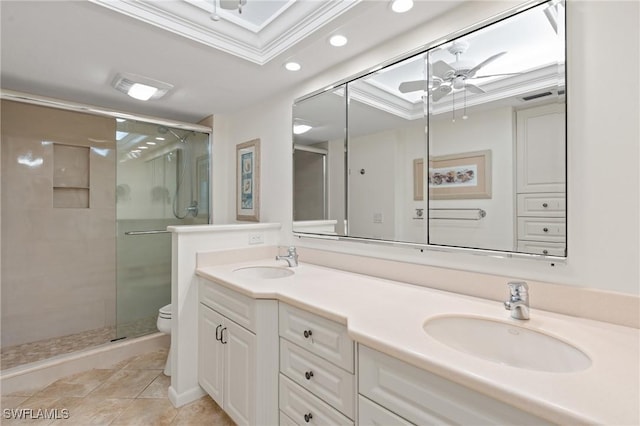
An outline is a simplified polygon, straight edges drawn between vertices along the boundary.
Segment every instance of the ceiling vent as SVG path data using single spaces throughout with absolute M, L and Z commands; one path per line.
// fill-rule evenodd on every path
M 170 90 L 174 87 L 173 85 L 146 77 L 127 73 L 118 73 L 113 80 L 111 84 L 115 89 L 136 99 L 145 101 L 152 99 L 158 99 L 165 95 Z
M 553 94 L 554 93 L 550 91 L 546 91 L 548 92 L 545 92 L 534 94 L 523 96 L 521 99 L 526 102 L 544 97 L 549 96 Z

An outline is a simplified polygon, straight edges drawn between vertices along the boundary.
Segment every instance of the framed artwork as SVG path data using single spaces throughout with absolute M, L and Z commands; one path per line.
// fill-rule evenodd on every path
M 413 159 L 413 197 L 414 201 L 420 201 L 424 200 L 424 158 Z
M 256 139 L 236 145 L 236 165 L 237 187 L 236 219 L 240 221 L 252 221 L 259 222 L 259 205 L 260 183 L 260 139 Z
M 442 156 L 434 156 L 429 158 L 429 171 L 428 182 L 430 199 L 476 199 L 491 198 L 491 150 L 485 150 Z

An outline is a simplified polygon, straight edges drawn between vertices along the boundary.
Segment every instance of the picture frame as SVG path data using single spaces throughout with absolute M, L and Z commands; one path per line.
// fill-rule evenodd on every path
M 413 201 L 424 201 L 424 158 L 413 159 Z
M 429 171 L 428 182 L 430 199 L 436 200 L 455 199 L 484 199 L 491 198 L 491 150 L 483 150 L 449 155 L 429 157 Z
M 250 221 L 259 222 L 260 200 L 260 139 L 255 139 L 250 141 L 236 145 L 236 195 L 236 219 L 239 221 Z

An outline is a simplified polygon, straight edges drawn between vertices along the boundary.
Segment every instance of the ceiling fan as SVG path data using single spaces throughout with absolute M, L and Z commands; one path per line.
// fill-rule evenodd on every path
M 455 89 L 458 90 L 463 89 L 473 93 L 485 93 L 485 90 L 467 81 L 471 79 L 484 78 L 498 76 L 514 75 L 516 73 L 504 74 L 497 74 L 478 76 L 475 75 L 480 69 L 507 53 L 506 51 L 495 54 L 475 65 L 469 61 L 461 60 L 461 56 L 469 47 L 469 43 L 462 41 L 455 41 L 447 50 L 456 57 L 455 62 L 449 63 L 439 60 L 431 65 L 432 76 L 430 80 L 428 89 L 431 94 L 433 101 L 438 101 Z M 402 93 L 407 93 L 426 89 L 424 80 L 417 80 L 413 81 L 407 81 L 400 84 L 398 89 Z

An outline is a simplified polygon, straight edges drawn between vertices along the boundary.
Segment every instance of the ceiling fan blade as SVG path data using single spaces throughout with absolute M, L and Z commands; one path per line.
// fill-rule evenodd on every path
M 477 86 L 469 83 L 465 83 L 465 89 L 472 93 L 480 94 L 485 93 L 486 93 L 484 90 Z
M 469 77 L 475 79 L 484 78 L 495 77 L 504 76 L 508 76 L 519 75 L 523 73 L 503 73 L 499 74 L 495 74 L 478 76 Z
M 470 77 L 474 76 L 474 75 L 479 69 L 483 67 L 502 56 L 508 52 L 504 51 L 502 52 L 501 52 L 491 56 L 482 62 L 478 64 L 470 70 L 469 71 L 467 75 Z
M 398 90 L 402 93 L 408 93 L 421 90 L 423 91 L 426 89 L 427 85 L 425 80 L 416 80 L 412 81 L 407 81 L 403 82 L 399 85 Z
M 455 73 L 455 69 L 445 62 L 441 60 L 432 63 L 430 67 L 433 75 L 445 80 L 445 76 L 449 73 Z
M 435 103 L 441 99 L 449 93 L 450 93 L 452 89 L 451 86 L 447 85 L 442 85 L 444 86 L 441 86 L 436 90 L 432 93 L 432 99 Z

